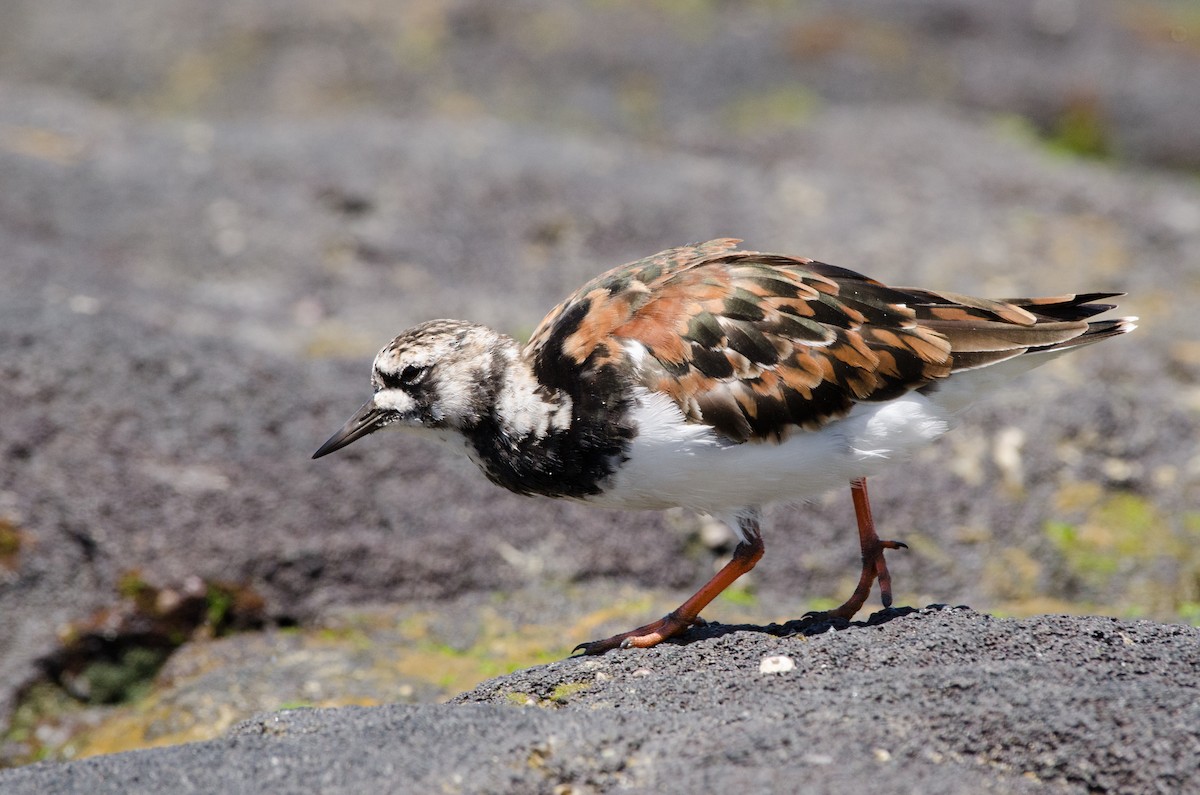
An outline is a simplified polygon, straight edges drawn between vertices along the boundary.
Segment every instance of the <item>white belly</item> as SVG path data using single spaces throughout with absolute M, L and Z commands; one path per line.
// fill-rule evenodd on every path
M 910 457 L 911 453 L 951 428 L 951 414 L 916 392 L 885 403 L 857 404 L 848 416 L 816 431 L 797 430 L 783 443 L 761 442 L 730 444 L 704 425 L 686 422 L 678 407 L 666 396 L 641 389 L 633 416 L 639 430 L 631 446 L 628 461 L 618 469 L 604 492 L 586 501 L 607 507 L 661 509 L 678 506 L 722 516 L 738 509 L 764 506 L 773 502 L 811 498 Z

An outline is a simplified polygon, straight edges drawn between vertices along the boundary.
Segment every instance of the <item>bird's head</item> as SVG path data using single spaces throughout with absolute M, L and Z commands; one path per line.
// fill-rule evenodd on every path
M 494 400 L 496 380 L 505 348 L 515 344 L 512 340 L 484 326 L 455 320 L 433 320 L 411 328 L 395 338 L 374 359 L 372 381 L 374 395 L 328 440 L 314 453 L 313 458 L 323 457 L 383 427 L 426 430 L 443 436 L 472 427 L 487 415 Z

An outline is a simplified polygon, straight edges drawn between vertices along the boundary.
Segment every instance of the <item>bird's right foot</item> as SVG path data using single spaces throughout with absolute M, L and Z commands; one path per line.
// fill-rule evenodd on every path
M 656 621 L 630 631 L 604 639 L 580 644 L 572 650 L 572 655 L 587 656 L 603 654 L 613 649 L 644 648 L 652 647 L 667 639 L 682 633 L 694 624 L 704 624 L 704 620 L 697 616 L 689 620 L 679 616 L 677 610 Z

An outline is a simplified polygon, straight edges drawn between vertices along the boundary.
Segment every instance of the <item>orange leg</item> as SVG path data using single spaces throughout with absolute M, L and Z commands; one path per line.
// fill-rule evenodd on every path
M 892 604 L 891 577 L 884 558 L 884 549 L 908 548 L 906 544 L 896 541 L 880 539 L 876 532 L 868 498 L 865 477 L 851 482 L 851 489 L 858 525 L 862 555 L 862 569 L 859 582 L 852 596 L 840 606 L 830 611 L 811 614 L 815 617 L 851 619 L 861 608 L 869 596 L 873 581 L 878 579 L 882 604 L 887 608 Z
M 653 646 L 684 631 L 693 624 L 702 622 L 698 614 L 717 596 L 741 576 L 751 570 L 763 555 L 764 549 L 759 526 L 759 516 L 755 514 L 739 520 L 740 527 L 747 540 L 740 542 L 735 549 L 732 560 L 726 565 L 692 596 L 679 607 L 661 619 L 628 632 L 622 633 L 609 638 L 579 645 L 573 651 L 588 655 L 599 655 L 616 648 L 645 648 Z

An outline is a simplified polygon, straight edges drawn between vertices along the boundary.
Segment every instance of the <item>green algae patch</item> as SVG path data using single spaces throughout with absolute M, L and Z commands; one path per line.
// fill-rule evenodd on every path
M 818 95 L 804 84 L 792 83 L 760 92 L 747 93 L 725 106 L 723 115 L 726 124 L 739 135 L 763 134 L 800 128 L 812 120 L 822 104 Z
M 720 600 L 738 607 L 749 608 L 757 606 L 758 602 L 758 598 L 755 592 L 749 587 L 740 587 L 736 584 L 723 591 L 720 595 Z
M 0 568 L 15 571 L 18 566 L 20 552 L 27 542 L 27 535 L 12 522 L 0 516 Z
M 551 693 L 549 699 L 550 701 L 559 706 L 564 705 L 575 695 L 588 689 L 592 683 L 588 682 L 570 682 L 557 685 Z
M 1056 595 L 1091 606 L 1108 604 L 1116 609 L 1103 610 L 1127 617 L 1151 617 L 1191 620 L 1200 597 L 1200 514 L 1187 514 L 1181 517 L 1167 516 L 1146 498 L 1131 492 L 1102 494 L 1086 509 L 1079 521 L 1050 520 L 1043 527 L 1045 536 L 1059 556 L 1065 576 Z
M 512 691 L 505 695 L 506 703 L 516 706 L 524 707 L 529 706 L 535 706 L 537 702 L 527 693 L 519 691 Z

